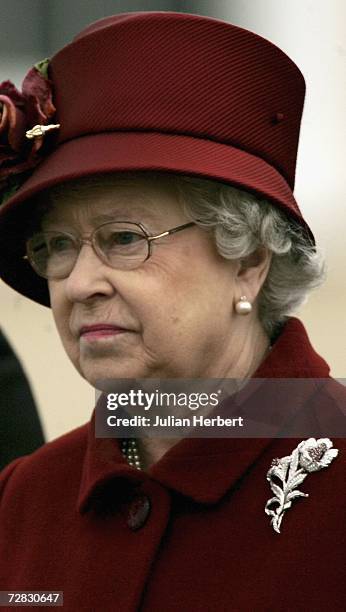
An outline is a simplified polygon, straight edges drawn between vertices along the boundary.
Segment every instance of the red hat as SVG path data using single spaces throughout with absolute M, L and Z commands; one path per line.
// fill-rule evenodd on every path
M 87 28 L 53 57 L 49 65 L 49 77 L 53 84 L 56 113 L 53 123 L 61 124 L 53 149 L 19 190 L 0 208 L 0 275 L 7 283 L 26 296 L 47 305 L 49 301 L 46 281 L 38 277 L 23 258 L 25 251 L 25 225 L 33 210 L 33 196 L 57 183 L 93 174 L 118 171 L 163 171 L 198 176 L 231 184 L 269 200 L 292 217 L 311 233 L 303 218 L 293 195 L 297 149 L 305 89 L 304 77 L 294 63 L 277 47 L 254 33 L 216 19 L 189 14 L 166 12 L 136 12 L 106 17 Z

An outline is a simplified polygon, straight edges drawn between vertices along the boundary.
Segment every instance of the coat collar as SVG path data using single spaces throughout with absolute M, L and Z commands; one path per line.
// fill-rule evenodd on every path
M 83 513 L 89 509 L 100 491 L 114 481 L 114 487 L 125 480 L 136 487 L 148 479 L 152 479 L 173 490 L 203 504 L 213 504 L 220 500 L 226 492 L 258 458 L 273 441 L 272 439 L 251 439 L 251 445 L 248 439 L 232 438 L 195 438 L 183 439 L 174 446 L 155 464 L 145 473 L 130 467 L 123 457 L 117 439 L 96 438 L 94 434 L 95 412 L 88 426 L 88 438 L 78 499 L 78 510 Z M 270 353 L 254 374 L 252 378 L 327 378 L 329 374 L 329 366 L 313 349 L 303 324 L 297 319 L 292 317 L 286 323 L 274 344 Z

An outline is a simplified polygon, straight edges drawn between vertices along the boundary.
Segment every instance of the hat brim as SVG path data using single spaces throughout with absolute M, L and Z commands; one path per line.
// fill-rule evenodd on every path
M 38 166 L 33 174 L 0 210 L 0 275 L 5 282 L 20 293 L 46 306 L 50 305 L 47 282 L 36 275 L 24 258 L 25 252 L 26 225 L 32 214 L 35 197 L 42 191 L 62 182 L 101 173 L 137 171 L 162 171 L 197 176 L 230 184 L 255 194 L 272 202 L 303 225 L 314 242 L 313 235 L 304 220 L 288 184 L 279 172 L 263 159 L 232 146 L 209 140 L 186 135 L 155 132 L 109 132 L 88 135 L 71 140 L 61 144 Z

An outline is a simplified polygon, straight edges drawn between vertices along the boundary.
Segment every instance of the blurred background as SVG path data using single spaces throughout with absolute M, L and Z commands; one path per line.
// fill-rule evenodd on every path
M 295 196 L 320 245 L 326 252 L 329 271 L 326 284 L 314 293 L 298 314 L 307 328 L 314 347 L 330 364 L 333 377 L 346 378 L 346 298 L 345 249 L 346 215 L 345 195 L 346 125 L 346 3 L 342 0 L 207 0 L 186 1 L 150 0 L 124 2 L 119 0 L 0 0 L 0 82 L 9 78 L 19 87 L 25 74 L 34 63 L 53 54 L 89 23 L 108 15 L 121 12 L 155 10 L 188 12 L 216 17 L 249 29 L 270 40 L 287 53 L 300 68 L 306 79 L 307 91 L 298 156 Z M 47 440 L 54 438 L 87 421 L 94 406 L 94 390 L 74 371 L 61 346 L 49 310 L 18 295 L 0 281 L 0 326 L 19 358 L 30 384 Z

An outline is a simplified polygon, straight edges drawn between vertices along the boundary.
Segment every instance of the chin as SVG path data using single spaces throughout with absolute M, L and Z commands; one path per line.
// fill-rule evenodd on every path
M 125 379 L 144 378 L 149 377 L 147 370 L 139 364 L 133 364 L 125 364 L 112 365 L 112 367 L 94 367 L 82 366 L 80 369 L 81 374 L 95 389 L 104 390 L 105 385 L 113 380 Z

